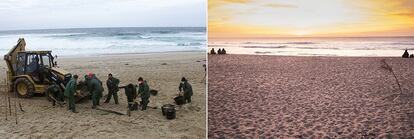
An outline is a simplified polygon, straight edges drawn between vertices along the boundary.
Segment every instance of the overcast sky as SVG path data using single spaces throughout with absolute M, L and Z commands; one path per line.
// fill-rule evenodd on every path
M 0 30 L 40 29 L 67 28 L 107 27 L 157 27 L 161 26 L 198 27 L 206 27 L 206 0 L 0 0 Z

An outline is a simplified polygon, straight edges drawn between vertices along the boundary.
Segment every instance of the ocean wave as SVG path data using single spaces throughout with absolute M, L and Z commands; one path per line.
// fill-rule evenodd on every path
M 258 44 L 261 45 L 259 44 L 270 45 L 275 45 L 282 44 L 284 43 L 276 42 L 245 42 L 241 44 Z
M 283 46 L 243 46 L 243 48 L 262 48 L 273 49 L 284 48 L 289 47 L 285 45 L 281 45 Z
M 339 55 L 331 54 L 322 54 L 308 53 L 297 53 L 297 55 L 304 56 L 337 56 Z
M 179 33 L 176 31 L 151 31 L 151 33 L 164 34 L 170 34 Z
M 285 44 L 317 44 L 314 42 L 288 42 Z
M 177 46 L 199 46 L 204 44 L 196 42 L 195 43 L 193 42 L 191 43 L 178 43 Z
M 92 29 L 73 29 L 53 30 L 31 31 L 18 31 L 0 34 L 0 52 L 4 54 L 14 45 L 15 45 L 18 38 L 24 37 L 28 45 L 27 49 L 34 50 L 51 50 L 56 54 L 61 55 L 84 54 L 115 53 L 121 53 L 138 52 L 142 53 L 151 52 L 178 51 L 183 51 L 194 50 L 201 51 L 206 49 L 205 44 L 205 37 L 199 35 L 204 33 L 197 28 L 193 29 L 194 28 L 96 28 Z
M 315 42 L 308 42 L 304 41 L 306 42 L 245 42 L 241 44 L 260 44 L 269 45 L 273 45 L 288 44 L 318 44 Z
M 398 42 L 396 43 L 390 43 L 390 45 L 414 45 L 414 42 Z
M 57 38 L 70 38 L 75 39 L 79 38 L 94 37 L 118 37 L 122 39 L 142 39 L 141 35 L 142 35 L 141 33 L 137 32 L 110 32 L 106 33 L 77 33 L 61 34 L 57 34 L 47 35 L 44 37 Z
M 227 47 L 229 46 L 223 45 L 208 45 L 208 47 Z
M 139 36 L 144 34 L 137 32 L 120 32 L 118 33 L 112 33 L 111 37 L 112 36 Z
M 273 52 L 267 51 L 255 51 L 256 54 L 269 54 Z
M 327 47 L 295 47 L 293 48 L 304 49 L 325 49 L 334 50 L 338 50 L 341 48 Z

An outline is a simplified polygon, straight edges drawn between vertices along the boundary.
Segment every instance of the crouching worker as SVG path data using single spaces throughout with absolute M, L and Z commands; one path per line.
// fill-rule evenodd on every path
M 59 86 L 55 83 L 51 84 L 47 89 L 47 93 L 46 93 L 48 98 L 52 100 L 53 106 L 55 106 L 57 102 L 60 106 L 62 106 L 64 99 L 62 92 Z
M 66 96 L 68 104 L 68 109 L 75 113 L 79 113 L 76 111 L 74 99 L 76 91 L 76 87 L 78 76 L 76 75 L 74 75 L 71 80 L 67 83 L 66 88 L 64 92 L 65 97 Z
M 179 86 L 179 90 L 180 92 L 184 92 L 183 95 L 184 93 L 184 98 L 186 103 L 191 103 L 191 98 L 193 94 L 192 86 L 190 85 L 185 77 L 182 77 L 181 82 Z
M 141 100 L 142 110 L 146 110 L 147 106 L 149 102 L 150 95 L 149 90 L 150 90 L 148 85 L 146 80 L 145 82 L 142 77 L 139 77 L 138 81 L 139 85 L 138 95 L 142 96 L 141 97 Z
M 135 85 L 131 84 L 126 85 L 128 86 L 118 87 L 120 88 L 124 88 L 125 90 L 125 95 L 127 96 L 128 106 L 129 110 L 132 111 L 137 110 L 137 105 L 134 100 L 136 99 L 137 95 L 136 89 Z

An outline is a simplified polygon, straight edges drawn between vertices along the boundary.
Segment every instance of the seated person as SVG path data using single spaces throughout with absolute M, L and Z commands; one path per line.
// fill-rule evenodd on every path
M 210 54 L 216 54 L 215 50 L 214 49 L 213 47 L 210 52 Z
M 407 49 L 406 49 L 402 56 L 402 58 L 409 58 L 409 54 Z
M 32 59 L 32 60 L 27 67 L 27 72 L 29 73 L 33 73 L 37 72 L 40 66 L 39 63 L 39 58 L 37 57 L 33 58 Z

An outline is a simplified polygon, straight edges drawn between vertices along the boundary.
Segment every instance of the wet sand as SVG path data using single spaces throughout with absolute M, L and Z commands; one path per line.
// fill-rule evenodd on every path
M 149 106 L 157 106 L 159 109 L 149 109 L 146 111 L 135 111 L 131 112 L 131 118 L 125 115 L 121 116 L 106 112 L 91 109 L 92 104 L 91 100 L 75 105 L 79 113 L 75 114 L 67 110 L 67 107 L 52 106 L 44 96 L 37 96 L 27 99 L 21 99 L 24 111 L 18 113 L 18 124 L 16 125 L 13 117 L 8 116 L 9 120 L 5 121 L 4 107 L 1 107 L 0 118 L 0 138 L 152 138 L 156 139 L 161 138 L 205 138 L 206 134 L 206 98 L 205 83 L 201 83 L 204 76 L 204 69 L 202 66 L 205 62 L 205 54 L 201 52 L 175 52 L 173 53 L 135 54 L 119 55 L 107 55 L 73 58 L 75 57 L 63 57 L 58 59 L 58 64 L 64 69 L 72 73 L 79 75 L 83 81 L 83 75 L 93 71 L 104 82 L 106 82 L 107 74 L 111 73 L 121 81 L 121 85 L 132 83 L 136 84 L 139 76 L 147 80 L 151 89 L 155 89 L 159 91 L 157 96 L 152 96 L 150 100 Z M 182 75 L 186 77 L 192 85 L 194 93 L 193 98 L 193 103 L 184 106 L 177 110 L 177 118 L 173 120 L 168 120 L 163 116 L 160 108 L 162 105 L 174 102 L 173 98 L 178 92 L 178 87 Z M 113 99 L 108 103 L 104 103 L 105 97 L 101 99 L 101 108 L 117 111 L 126 114 L 127 108 L 127 101 L 123 88 L 118 93 L 120 104 L 115 106 Z M 1 61 L 0 68 L 3 72 L 0 73 L 1 85 L 5 76 L 5 63 Z M 4 97 L 6 93 L 0 92 L 0 104 L 4 106 Z M 105 90 L 104 95 L 108 94 L 107 93 L 106 85 L 104 85 Z
M 373 58 L 351 57 L 306 57 L 239 55 L 208 55 L 209 68 L 208 123 L 208 138 L 338 138 L 414 138 L 414 59 L 388 58 L 377 57 Z M 393 102 L 400 92 L 392 73 L 382 68 L 381 59 L 386 59 L 387 63 L 392 67 L 402 87 L 403 94 Z

